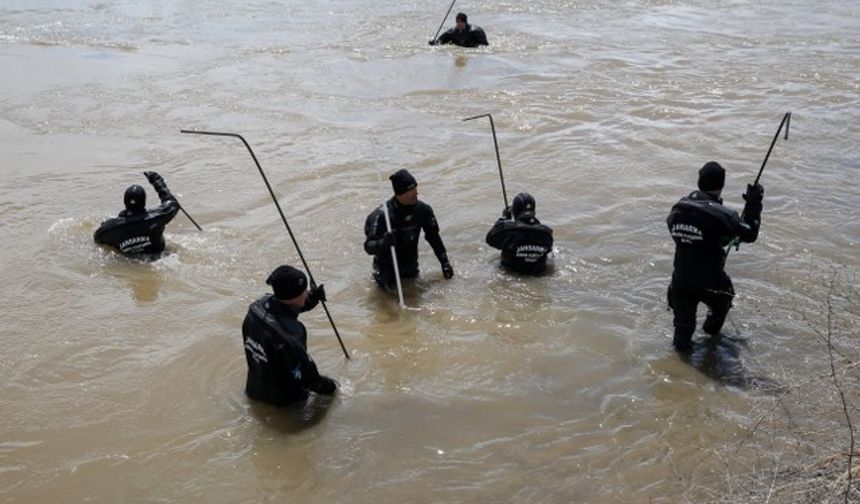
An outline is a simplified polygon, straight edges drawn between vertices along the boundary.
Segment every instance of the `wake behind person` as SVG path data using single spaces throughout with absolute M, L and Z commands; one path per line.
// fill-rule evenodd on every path
M 319 374 L 316 364 L 307 352 L 307 332 L 305 326 L 297 320 L 300 313 L 312 310 L 319 302 L 326 301 L 324 287 L 320 285 L 308 291 L 307 276 L 301 271 L 289 265 L 283 265 L 274 270 L 265 282 L 272 287 L 274 294 L 266 294 L 250 305 L 242 326 L 242 333 L 248 370 L 245 391 L 249 398 L 277 406 L 283 406 L 307 400 L 310 392 L 331 396 L 336 390 L 337 386 L 335 381 Z
M 391 181 L 395 196 L 385 202 L 390 216 L 392 232 L 387 231 L 384 212 L 381 205 L 368 215 L 365 224 L 365 237 L 364 248 L 367 254 L 373 255 L 373 277 L 379 286 L 389 291 L 394 291 L 396 284 L 394 265 L 391 253 L 391 245 L 395 247 L 399 272 L 402 278 L 415 278 L 419 275 L 418 248 L 419 235 L 423 229 L 425 238 L 432 248 L 441 265 L 444 278 L 449 279 L 454 276 L 433 210 L 428 204 L 418 200 L 417 180 L 405 169 L 401 169 L 389 177 Z
M 157 172 L 143 172 L 155 189 L 161 201 L 161 205 L 153 209 L 146 210 L 146 191 L 140 185 L 133 185 L 127 188 L 124 194 L 125 210 L 121 211 L 117 217 L 104 221 L 94 234 L 94 242 L 107 246 L 127 256 L 143 256 L 160 254 L 166 248 L 163 234 L 165 227 L 176 215 L 180 209 L 179 203 L 169 190 L 163 178 Z
M 509 269 L 522 274 L 535 275 L 543 273 L 546 268 L 547 256 L 552 249 L 553 241 L 552 229 L 540 222 L 535 215 L 536 203 L 533 197 L 527 193 L 519 193 L 514 198 L 511 207 L 505 209 L 502 215 L 487 234 L 486 239 L 487 244 L 502 251 L 501 256 L 502 265 Z
M 467 15 L 461 12 L 456 15 L 456 26 L 441 34 L 437 39 L 429 41 L 429 45 L 436 45 L 453 44 L 459 46 L 472 48 L 484 45 L 488 45 L 486 34 L 480 27 L 469 24 Z
M 725 182 L 725 169 L 717 163 L 712 161 L 705 164 L 699 171 L 698 190 L 694 191 L 674 205 L 667 219 L 668 228 L 676 245 L 673 274 L 668 293 L 668 302 L 674 313 L 674 347 L 680 352 L 689 352 L 692 348 L 691 340 L 696 327 L 696 312 L 698 304 L 702 301 L 708 308 L 708 314 L 702 327 L 704 332 L 712 336 L 718 336 L 728 314 L 735 293 L 731 280 L 724 270 L 726 255 L 724 248 L 737 241 L 751 243 L 756 240 L 759 231 L 764 189 L 760 184 L 749 185 L 743 197 L 746 201 L 742 215 L 724 206 L 720 196 Z

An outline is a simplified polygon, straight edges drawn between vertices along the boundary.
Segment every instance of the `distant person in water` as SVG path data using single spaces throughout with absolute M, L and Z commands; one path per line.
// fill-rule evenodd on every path
M 436 39 L 429 41 L 429 45 L 441 45 L 450 43 L 458 46 L 471 48 L 483 45 L 488 45 L 487 37 L 483 29 L 477 26 L 469 25 L 466 13 L 458 13 L 456 17 L 456 27 L 449 29 Z
M 514 198 L 511 206 L 506 209 L 486 236 L 487 244 L 502 251 L 501 260 L 503 266 L 519 273 L 535 275 L 542 273 L 546 267 L 547 256 L 552 249 L 553 241 L 552 229 L 545 225 L 541 224 L 535 215 L 536 204 L 534 199 L 529 193 L 519 193 Z
M 121 211 L 117 217 L 104 221 L 94 234 L 95 243 L 107 246 L 127 256 L 142 256 L 159 254 L 166 248 L 163 234 L 165 227 L 176 215 L 180 209 L 179 203 L 169 190 L 163 178 L 157 172 L 144 172 L 145 176 L 155 189 L 161 201 L 161 205 L 154 209 L 146 210 L 146 191 L 140 185 L 133 185 L 127 188 L 124 195 L 125 210 Z
M 448 280 L 454 276 L 454 271 L 448 259 L 446 249 L 440 235 L 440 229 L 431 206 L 418 199 L 417 181 L 407 170 L 402 169 L 389 176 L 395 196 L 385 202 L 390 216 L 391 232 L 387 231 L 384 212 L 381 205 L 368 215 L 365 224 L 366 239 L 364 245 L 366 253 L 373 256 L 373 276 L 378 285 L 389 291 L 393 291 L 396 286 L 394 266 L 390 250 L 394 245 L 401 278 L 416 278 L 419 274 L 418 251 L 419 236 L 422 230 L 426 240 L 431 246 L 440 263 L 444 277 Z
M 335 381 L 320 374 L 314 361 L 307 353 L 307 332 L 305 327 L 298 319 L 299 314 L 311 310 L 320 302 L 326 300 L 324 286 L 320 285 L 308 290 L 308 282 L 305 273 L 289 265 L 283 265 L 274 270 L 265 282 L 272 287 L 274 294 L 266 294 L 250 305 L 242 326 L 242 333 L 248 370 L 245 391 L 249 398 L 277 406 L 283 406 L 303 401 L 309 397 L 309 392 L 324 395 L 333 395 L 338 387 Z
M 708 314 L 701 329 L 709 335 L 718 336 L 730 309 L 735 294 L 731 280 L 724 270 L 726 255 L 724 248 L 739 242 L 753 243 L 756 239 L 759 231 L 764 189 L 760 184 L 748 185 L 743 197 L 746 201 L 742 214 L 723 206 L 721 195 L 725 179 L 725 169 L 717 163 L 712 161 L 705 164 L 698 172 L 698 190 L 694 191 L 674 205 L 667 219 L 668 228 L 676 246 L 672 279 L 668 292 L 668 302 L 674 313 L 674 346 L 679 352 L 688 353 L 692 347 L 691 342 L 696 326 L 696 313 L 698 304 L 702 301 L 708 308 Z

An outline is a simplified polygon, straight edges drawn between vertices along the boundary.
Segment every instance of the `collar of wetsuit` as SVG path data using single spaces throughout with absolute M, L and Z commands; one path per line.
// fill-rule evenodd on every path
M 266 304 L 267 311 L 272 314 L 278 316 L 282 316 L 294 319 L 297 319 L 298 313 L 296 309 L 280 301 L 272 295 L 270 294 Z
M 121 210 L 118 215 L 121 218 L 129 218 L 146 214 L 146 208 L 135 211 L 132 211 L 128 209 Z
M 391 200 L 394 208 L 400 211 L 413 212 L 418 205 L 418 202 L 414 205 L 406 205 L 402 204 L 398 201 L 396 197 L 392 197 Z
M 695 190 L 691 195 L 691 199 L 708 199 L 717 202 L 721 204 L 723 203 L 723 199 L 716 195 L 709 192 L 704 191 L 700 190 Z
M 516 221 L 531 224 L 536 220 L 535 214 L 532 212 L 524 211 L 517 215 L 515 219 Z

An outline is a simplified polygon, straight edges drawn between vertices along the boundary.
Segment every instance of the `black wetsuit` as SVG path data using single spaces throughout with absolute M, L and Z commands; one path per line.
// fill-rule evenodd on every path
M 674 310 L 674 345 L 681 350 L 688 350 L 696 324 L 696 309 L 699 302 L 705 303 L 710 310 L 702 329 L 708 334 L 717 335 L 721 329 L 732 303 L 734 292 L 731 280 L 724 270 L 726 254 L 724 248 L 735 240 L 750 243 L 756 241 L 760 225 L 761 202 L 748 202 L 741 217 L 734 211 L 723 206 L 721 199 L 708 193 L 697 190 L 680 200 L 672 209 L 667 219 L 668 228 L 676 244 L 673 275 L 668 295 L 669 306 Z
M 423 229 L 425 239 L 431 246 L 440 263 L 444 265 L 448 263 L 446 249 L 441 238 L 439 227 L 432 208 L 426 203 L 419 201 L 413 206 L 401 205 L 394 197 L 386 202 L 389 212 L 392 230 L 396 237 L 396 254 L 401 278 L 414 278 L 419 275 L 418 246 L 420 233 Z M 390 249 L 383 246 L 383 238 L 386 233 L 386 228 L 384 212 L 380 204 L 366 219 L 365 228 L 366 240 L 363 247 L 367 253 L 374 256 L 373 263 L 373 275 L 378 284 L 386 289 L 391 290 L 395 284 L 394 269 Z
M 320 375 L 313 360 L 307 353 L 307 332 L 305 326 L 297 319 L 298 311 L 267 294 L 250 305 L 242 326 L 242 333 L 248 370 L 245 392 L 250 398 L 279 406 L 306 400 L 310 391 L 329 394 L 334 392 L 331 380 Z M 319 302 L 309 297 L 301 312 L 311 310 Z
M 161 177 L 153 179 L 152 183 L 161 201 L 161 205 L 156 208 L 135 213 L 131 213 L 127 210 L 120 211 L 118 217 L 105 220 L 93 235 L 96 243 L 109 246 L 117 250 L 124 255 L 152 255 L 161 253 L 165 247 L 163 235 L 165 227 L 176 215 L 180 208 L 179 203 L 169 190 Z
M 440 35 L 436 42 L 439 45 L 451 43 L 458 46 L 474 48 L 483 45 L 488 45 L 486 34 L 480 27 L 467 24 L 465 31 L 460 31 L 455 27 L 448 30 Z
M 517 220 L 502 218 L 498 219 L 486 236 L 487 244 L 502 251 L 501 260 L 503 265 L 515 271 L 526 274 L 540 274 L 545 270 L 547 256 L 552 249 L 553 241 L 552 229 L 545 225 L 541 224 L 539 220 L 529 213 L 519 214 Z

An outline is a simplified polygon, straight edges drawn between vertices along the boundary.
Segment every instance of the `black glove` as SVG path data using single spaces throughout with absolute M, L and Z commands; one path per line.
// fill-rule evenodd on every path
M 319 380 L 314 384 L 310 387 L 310 390 L 318 394 L 325 395 L 333 395 L 337 388 L 337 382 L 330 378 L 325 376 L 320 376 Z
M 309 290 L 309 297 L 315 302 L 326 302 L 327 300 L 326 295 L 323 284 L 320 284 L 310 289 Z
M 394 232 L 387 232 L 382 238 L 381 245 L 384 249 L 388 249 L 396 244 L 396 236 Z
M 743 220 L 749 224 L 757 226 L 759 224 L 763 207 L 762 203 L 764 188 L 759 184 L 754 185 L 748 185 L 747 192 L 742 196 L 746 201 L 742 214 Z
M 763 201 L 764 189 L 761 184 L 756 184 L 754 185 L 748 184 L 746 193 L 743 194 L 743 199 L 748 203 L 759 204 Z
M 449 261 L 445 260 L 442 264 L 442 270 L 444 278 L 449 279 L 451 279 L 454 275 L 454 271 Z
M 147 171 L 142 173 L 144 174 L 144 175 L 150 183 L 150 184 L 154 184 L 160 181 L 163 181 L 163 179 L 157 172 L 151 171 Z
M 506 219 L 510 219 L 512 218 L 511 207 L 507 206 L 503 211 L 502 213 L 502 217 Z

